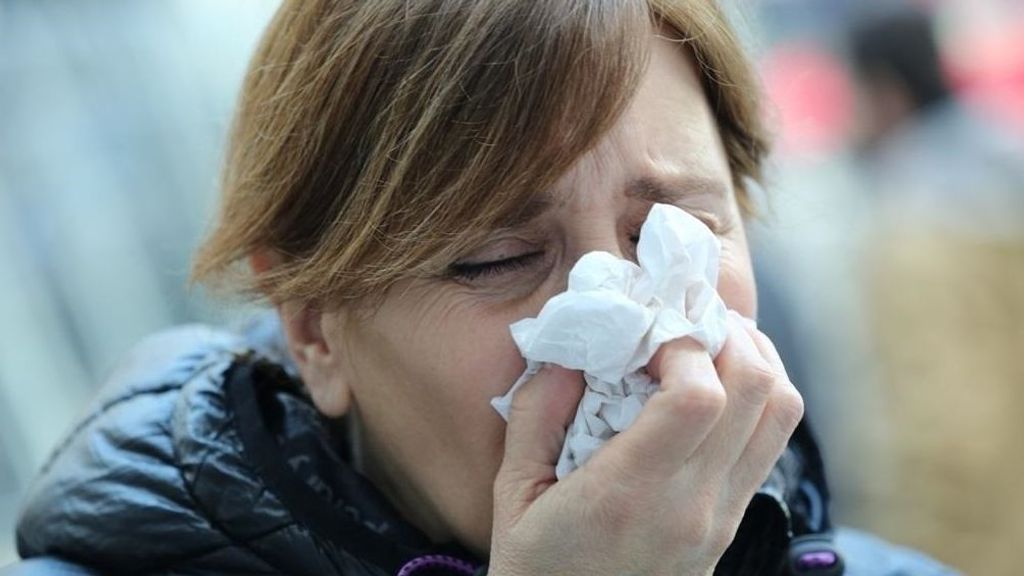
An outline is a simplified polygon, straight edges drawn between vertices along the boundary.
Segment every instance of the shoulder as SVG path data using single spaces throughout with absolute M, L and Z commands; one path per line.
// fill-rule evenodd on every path
M 960 573 L 944 565 L 919 552 L 889 543 L 873 535 L 847 528 L 840 528 L 836 534 L 836 544 L 842 553 L 846 565 L 845 576 L 954 576 Z
M 169 464 L 173 458 L 174 415 L 177 407 L 191 388 L 216 386 L 228 368 L 244 351 L 244 343 L 231 333 L 197 325 L 179 327 L 150 336 L 135 346 L 108 378 L 80 419 L 51 454 L 37 478 L 36 486 L 47 484 L 47 480 L 59 478 L 66 472 L 95 481 L 111 471 L 132 469 L 148 461 L 158 466 L 148 469 L 151 473 L 162 464 Z M 85 474 L 95 464 L 104 473 L 96 477 Z M 75 484 L 57 482 L 62 489 Z
M 211 496 L 213 485 L 229 477 L 237 487 L 257 486 L 258 480 L 245 462 L 231 428 L 232 417 L 223 393 L 225 375 L 239 360 L 259 353 L 260 347 L 239 333 L 194 325 L 176 328 L 151 336 L 136 346 L 109 378 L 84 416 L 55 450 L 29 489 L 17 529 L 19 553 L 26 557 L 59 557 L 105 567 L 152 566 L 196 557 L 215 558 L 220 551 L 237 549 L 220 521 L 222 506 L 244 507 L 236 497 Z M 265 530 L 269 523 L 284 524 L 277 508 L 268 507 L 272 512 L 248 515 L 248 526 Z M 31 562 L 15 569 L 31 575 Z M 254 561 L 251 567 L 256 574 L 263 565 Z

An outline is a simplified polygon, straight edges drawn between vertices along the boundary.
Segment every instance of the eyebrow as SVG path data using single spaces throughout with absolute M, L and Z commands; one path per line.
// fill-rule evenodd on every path
M 666 179 L 654 177 L 641 177 L 629 181 L 624 189 L 625 197 L 640 199 L 654 203 L 677 204 L 689 197 L 714 196 L 725 198 L 728 194 L 728 188 L 719 180 L 704 176 L 686 176 L 676 179 Z M 558 203 L 551 193 L 547 192 L 530 198 L 504 222 L 503 228 L 515 229 L 529 224 L 550 210 Z
M 655 203 L 676 204 L 687 197 L 700 196 L 717 196 L 723 198 L 727 197 L 728 190 L 724 183 L 717 179 L 701 176 L 688 176 L 677 179 L 667 180 L 651 177 L 643 177 L 632 180 L 626 186 L 625 193 L 627 197 L 645 200 Z

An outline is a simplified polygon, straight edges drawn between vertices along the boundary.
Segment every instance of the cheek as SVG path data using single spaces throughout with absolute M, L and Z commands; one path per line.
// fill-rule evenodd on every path
M 503 454 L 505 423 L 490 404 L 490 400 L 505 393 L 526 368 L 507 326 L 516 318 L 477 306 L 466 306 L 448 310 L 435 318 L 437 330 L 420 340 L 420 348 L 415 356 L 421 360 L 419 367 L 429 363 L 430 378 L 419 378 L 413 373 L 407 375 L 410 380 L 427 389 L 412 390 L 423 425 L 407 432 L 421 439 L 412 439 L 421 455 L 428 455 L 427 461 L 419 461 L 416 465 L 425 471 L 423 480 L 431 494 L 450 514 L 449 522 L 458 533 L 480 538 L 489 534 L 489 515 L 492 484 Z M 453 484 L 450 472 L 454 469 L 461 470 L 461 478 Z
M 749 252 L 745 241 L 739 241 L 732 239 L 723 239 L 718 285 L 718 291 L 729 309 L 732 309 L 749 318 L 756 318 L 757 310 L 757 294 Z
M 485 551 L 490 533 L 493 479 L 501 462 L 505 423 L 489 403 L 492 397 L 504 394 L 525 368 L 507 328 L 512 318 L 462 299 L 447 296 L 434 299 L 411 299 L 383 308 L 362 334 L 356 355 L 362 360 L 362 377 L 355 380 L 357 398 L 376 481 L 386 485 L 401 485 L 405 506 L 422 512 L 422 526 L 437 537 L 449 539 L 453 533 L 458 540 Z
M 359 345 L 349 351 L 355 367 L 351 378 L 357 403 L 372 422 L 367 422 L 392 440 L 402 439 L 397 445 L 413 444 L 420 448 L 432 442 L 431 438 L 443 438 L 464 445 L 484 440 L 492 444 L 500 433 L 500 418 L 489 404 L 490 398 L 503 394 L 521 373 L 524 366 L 508 330 L 508 320 L 458 298 L 410 299 L 399 305 L 384 307 L 356 338 Z M 445 434 L 423 434 L 430 427 Z
M 504 423 L 490 405 L 491 398 L 504 394 L 526 367 L 507 328 L 515 318 L 474 303 L 454 299 L 448 302 L 421 305 L 405 314 L 405 336 L 390 356 L 390 360 L 401 372 L 393 382 L 402 388 L 402 402 L 418 412 L 420 422 L 427 423 L 435 430 L 446 430 L 447 443 L 454 443 L 480 461 L 490 459 L 480 451 L 489 451 L 502 444 Z
M 471 466 L 464 464 L 465 469 L 475 469 L 489 485 L 498 466 L 504 441 L 504 422 L 490 404 L 492 398 L 505 394 L 525 368 L 525 363 L 519 354 L 504 322 L 485 325 L 479 323 L 463 332 L 463 337 L 451 343 L 460 351 L 443 360 L 449 390 L 445 391 L 450 405 L 440 408 L 447 413 L 443 415 L 457 437 L 463 438 L 459 443 L 474 462 Z
M 491 397 L 503 394 L 521 373 L 525 367 L 509 331 L 508 324 L 516 319 L 478 306 L 465 306 L 447 310 L 436 319 L 437 330 L 428 332 L 429 336 L 422 341 L 421 356 L 432 359 L 436 372 L 452 394 L 459 397 L 460 402 L 482 403 L 489 408 L 488 402 Z

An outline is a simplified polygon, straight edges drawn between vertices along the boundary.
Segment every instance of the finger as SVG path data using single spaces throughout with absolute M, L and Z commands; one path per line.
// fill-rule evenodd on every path
M 703 464 L 711 470 L 723 475 L 733 468 L 750 440 L 762 416 L 774 387 L 781 378 L 759 350 L 744 325 L 742 316 L 730 310 L 727 321 L 727 339 L 721 352 L 715 360 L 715 365 L 727 397 L 727 404 L 722 417 L 698 451 Z
M 757 427 L 732 472 L 731 481 L 733 489 L 751 494 L 762 484 L 783 452 L 791 436 L 803 414 L 803 400 L 793 386 L 780 386 L 772 395 Z
M 785 369 L 775 348 L 768 337 L 758 331 L 752 322 L 744 326 L 759 350 L 772 366 L 779 379 L 773 389 L 761 418 L 747 446 L 741 455 L 732 473 L 733 489 L 753 494 L 766 478 L 786 447 L 790 438 L 803 416 L 804 410 L 803 399 L 786 374 Z
M 726 403 L 726 396 L 709 355 L 702 345 L 690 338 L 684 338 L 663 344 L 648 367 L 649 374 L 660 380 L 660 387 L 647 402 L 633 425 L 613 438 L 605 448 L 597 453 L 592 460 L 596 466 L 607 465 L 619 467 L 628 472 L 640 470 L 652 480 L 672 478 L 707 436 L 721 415 Z
M 506 429 L 504 458 L 495 483 L 496 494 L 500 492 L 502 497 L 510 498 L 521 506 L 530 503 L 549 485 L 555 481 L 555 468 L 565 437 L 566 428 L 572 419 L 583 392 L 582 373 L 553 365 L 546 365 L 529 381 L 518 390 L 513 398 Z
M 741 316 L 744 328 L 761 354 L 769 363 L 777 373 L 785 377 L 786 381 L 789 381 L 788 373 L 775 346 L 767 336 L 758 329 L 756 324 L 752 319 Z

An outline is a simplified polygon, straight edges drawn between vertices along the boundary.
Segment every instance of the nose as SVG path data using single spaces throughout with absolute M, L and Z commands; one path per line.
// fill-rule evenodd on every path
M 572 236 L 569 243 L 571 257 L 574 262 L 588 252 L 599 251 L 607 252 L 620 258 L 636 261 L 636 248 L 634 235 L 639 231 L 631 231 L 613 219 L 588 219 L 579 222 L 570 233 Z
M 533 295 L 529 303 L 537 309 L 530 315 L 536 315 L 544 302 L 567 288 L 569 273 L 583 255 L 597 251 L 609 253 L 616 257 L 636 262 L 636 248 L 634 240 L 639 231 L 638 227 L 630 227 L 628 222 L 618 214 L 613 214 L 578 211 L 562 220 L 560 260 L 553 282 L 545 282 Z
M 585 218 L 574 219 L 571 226 L 563 228 L 563 243 L 564 249 L 561 263 L 559 267 L 557 280 L 553 283 L 545 283 L 543 287 L 535 293 L 533 304 L 537 306 L 536 315 L 542 304 L 555 295 L 566 290 L 570 271 L 585 254 L 597 251 L 609 253 L 619 258 L 636 262 L 636 249 L 632 234 L 628 228 L 619 225 L 613 218 L 601 219 L 590 216 Z

